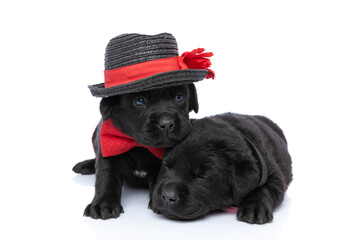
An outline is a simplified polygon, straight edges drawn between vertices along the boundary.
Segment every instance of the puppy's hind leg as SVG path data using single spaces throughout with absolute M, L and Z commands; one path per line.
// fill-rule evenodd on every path
M 262 224 L 267 223 L 272 221 L 273 217 L 273 210 L 283 201 L 285 192 L 287 187 L 284 180 L 279 177 L 273 175 L 269 175 L 267 182 L 263 185 L 257 188 L 246 196 L 243 200 L 238 207 L 237 214 L 237 220 L 244 221 L 253 224 Z
M 72 170 L 76 173 L 78 173 L 84 175 L 95 174 L 95 159 L 88 159 L 90 160 L 85 160 L 76 164 L 73 168 Z

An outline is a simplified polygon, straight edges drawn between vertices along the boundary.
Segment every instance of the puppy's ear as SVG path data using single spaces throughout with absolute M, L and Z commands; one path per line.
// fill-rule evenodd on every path
M 199 108 L 198 103 L 197 92 L 194 84 L 190 84 L 188 85 L 189 91 L 189 111 L 190 113 L 193 109 L 195 113 L 197 113 Z
M 100 111 L 104 122 L 105 121 L 110 117 L 110 116 L 114 106 L 115 106 L 116 102 L 119 99 L 116 97 L 108 97 L 106 98 L 102 98 L 101 102 L 100 103 Z

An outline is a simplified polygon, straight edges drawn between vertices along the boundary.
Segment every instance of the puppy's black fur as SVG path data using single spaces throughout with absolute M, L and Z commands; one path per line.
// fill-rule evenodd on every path
M 104 219 L 117 218 L 123 210 L 120 200 L 121 196 L 121 187 L 124 180 L 132 185 L 141 186 L 146 185 L 150 186 L 150 194 L 156 180 L 161 163 L 159 159 L 154 156 L 145 148 L 137 147 L 123 154 L 106 158 L 102 156 L 100 141 L 100 131 L 103 122 L 110 118 L 116 128 L 120 129 L 124 133 L 132 137 L 139 143 L 143 145 L 161 148 L 167 148 L 174 145 L 185 137 L 190 131 L 189 111 L 198 111 L 198 106 L 196 90 L 193 84 L 185 85 L 135 93 L 120 95 L 102 99 L 100 105 L 100 110 L 102 117 L 93 134 L 92 140 L 96 158 L 81 162 L 74 166 L 73 170 L 78 173 L 85 174 L 90 174 L 96 172 L 95 195 L 92 201 L 85 209 L 84 215 L 97 219 L 98 218 Z
M 273 210 L 283 201 L 285 192 L 292 179 L 291 157 L 288 152 L 286 139 L 281 129 L 269 119 L 261 116 L 249 116 L 229 113 L 191 121 L 191 132 L 184 140 L 168 151 L 164 156 L 161 169 L 152 196 L 152 210 L 174 219 L 193 219 L 203 216 L 212 210 L 223 209 L 234 206 L 238 207 L 237 214 L 237 219 L 245 222 L 261 224 L 273 221 Z M 258 186 L 261 176 L 261 163 L 252 144 L 258 149 L 264 160 L 268 173 L 267 180 L 263 185 Z

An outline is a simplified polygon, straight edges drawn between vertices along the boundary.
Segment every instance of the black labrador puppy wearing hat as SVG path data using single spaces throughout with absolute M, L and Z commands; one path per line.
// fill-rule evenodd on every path
M 273 210 L 283 201 L 285 192 L 292 179 L 291 158 L 288 151 L 285 137 L 281 129 L 274 123 L 266 117 L 241 115 L 228 113 L 192 121 L 190 134 L 182 141 L 165 153 L 162 163 L 162 167 L 152 194 L 152 208 L 156 213 L 160 213 L 172 219 L 194 219 L 205 215 L 210 211 L 232 207 L 237 207 L 237 219 L 245 222 L 261 224 L 273 221 Z
M 161 158 L 165 148 L 172 147 L 189 133 L 190 128 L 189 111 L 198 111 L 198 104 L 196 90 L 193 82 L 200 81 L 212 72 L 205 67 L 201 69 L 195 69 L 191 67 L 193 61 L 189 58 L 189 54 L 179 57 L 175 38 L 170 34 L 164 33 L 156 35 L 124 34 L 111 39 L 106 49 L 105 60 L 105 84 L 96 84 L 89 87 L 94 96 L 103 98 L 100 103 L 100 110 L 102 117 L 93 134 L 92 140 L 96 158 L 77 163 L 73 169 L 76 173 L 87 174 L 96 173 L 95 195 L 91 203 L 86 207 L 84 215 L 97 219 L 117 218 L 123 211 L 121 204 L 121 187 L 125 180 L 131 185 L 142 186 L 147 184 L 150 188 L 150 195 L 161 165 Z M 192 56 L 200 56 L 194 49 Z

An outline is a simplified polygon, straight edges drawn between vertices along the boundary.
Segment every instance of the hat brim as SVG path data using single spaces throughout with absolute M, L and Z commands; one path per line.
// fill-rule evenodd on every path
M 156 89 L 163 88 L 185 84 L 188 84 L 202 80 L 210 73 L 206 70 L 200 69 L 185 69 L 183 70 L 178 70 L 166 72 L 158 74 L 145 78 L 137 80 L 133 82 L 106 88 L 105 87 L 104 83 L 92 85 L 88 86 L 90 90 L 92 95 L 96 97 L 107 97 L 124 94 L 131 93 L 146 91 Z

